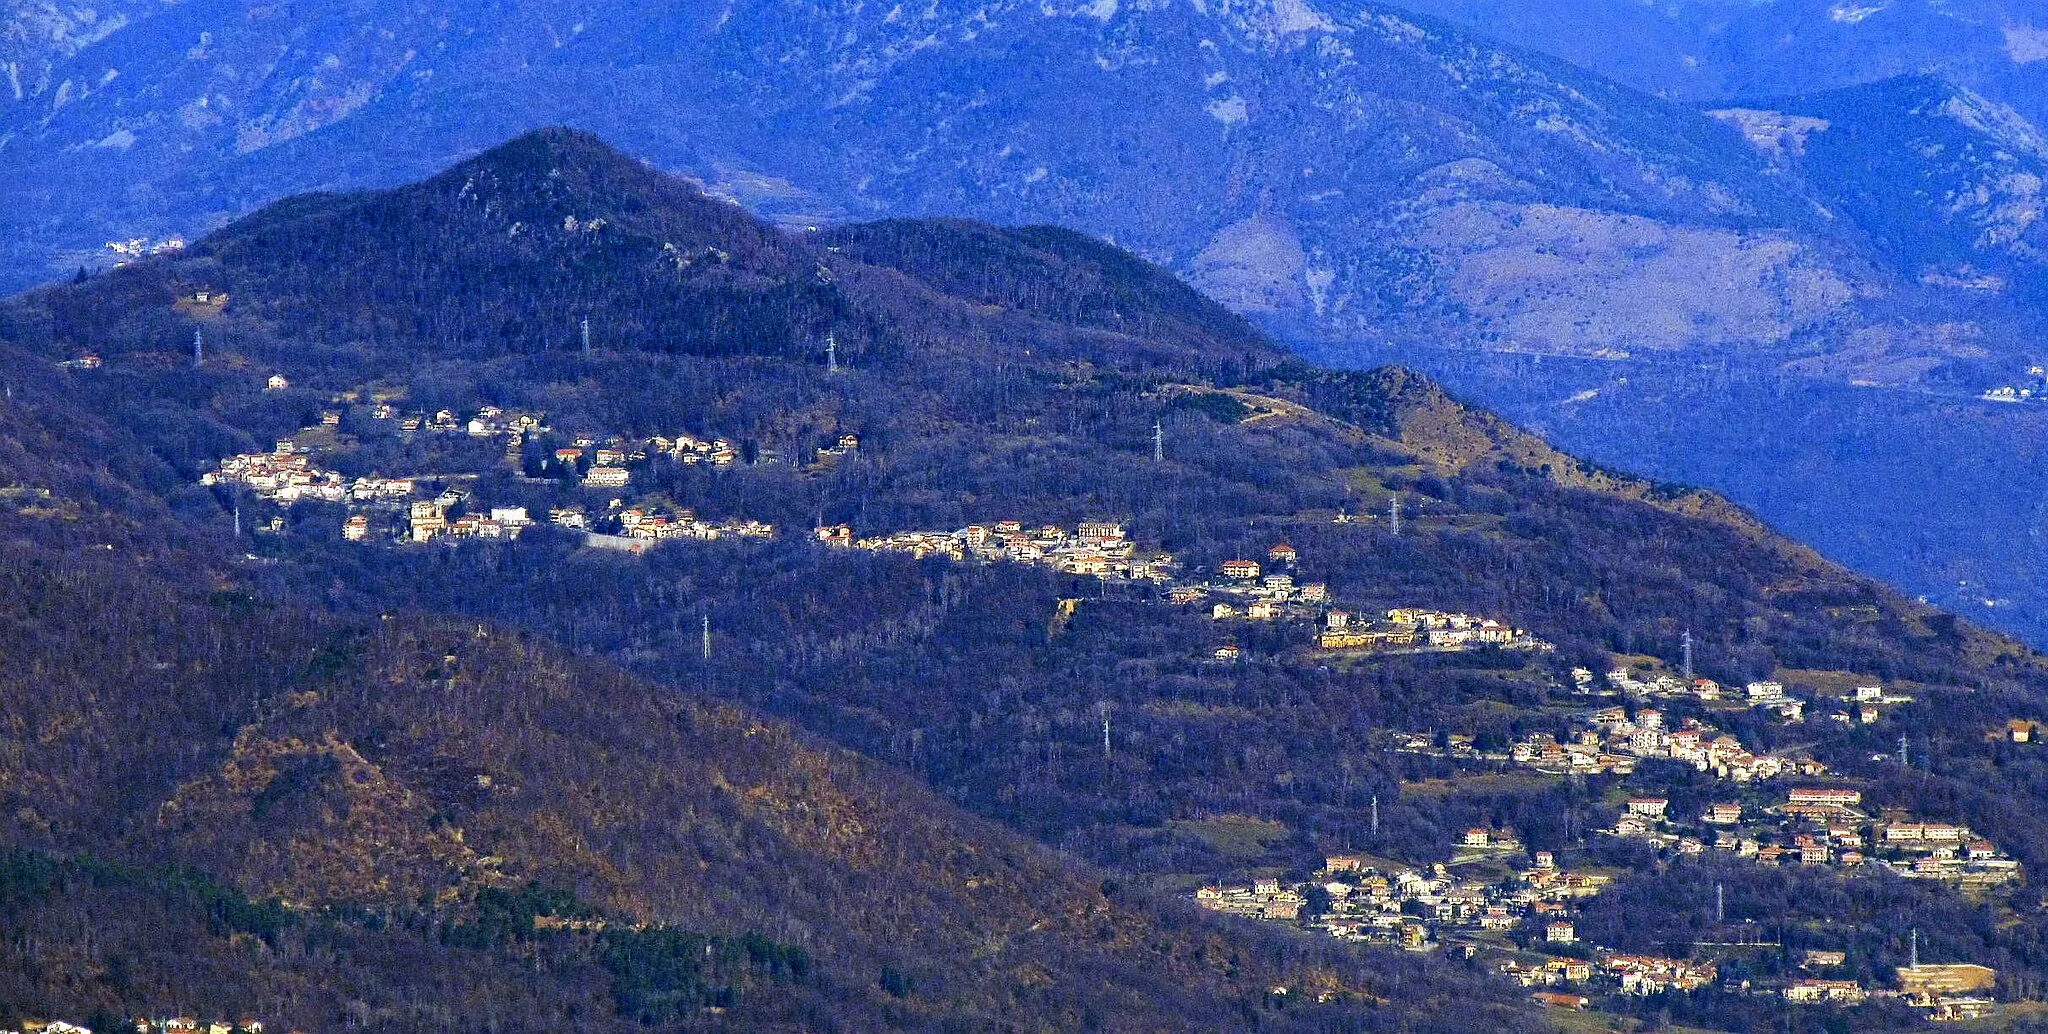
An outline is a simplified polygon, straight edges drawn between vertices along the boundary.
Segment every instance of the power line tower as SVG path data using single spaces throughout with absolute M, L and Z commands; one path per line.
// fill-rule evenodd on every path
M 1155 421 L 1152 438 L 1153 450 L 1153 458 L 1155 462 L 1163 462 L 1163 424 L 1159 421 Z
M 1716 924 L 1725 923 L 1725 904 L 1724 885 L 1717 882 L 1716 887 Z
M 708 661 L 712 655 L 711 634 L 708 613 L 702 615 L 701 647 L 703 659 Z
M 1394 494 L 1390 500 L 1390 525 L 1392 534 L 1398 536 L 1401 532 L 1401 515 L 1399 494 Z
M 836 373 L 838 369 L 836 358 L 836 336 L 828 333 L 827 348 L 827 373 Z
M 1370 817 L 1370 835 L 1376 842 L 1379 832 L 1379 805 L 1377 794 L 1373 794 L 1371 798 Z
M 1902 768 L 1910 769 L 1909 747 L 1909 743 L 1907 735 L 1902 733 L 1899 739 L 1899 757 Z
M 195 367 L 203 365 L 203 329 L 195 326 L 193 338 L 193 359 Z
M 1916 927 L 1911 930 L 1910 941 L 1909 965 L 1913 968 L 1918 968 L 1920 964 L 1918 950 L 1918 932 Z
M 239 498 L 234 499 L 233 508 L 233 534 L 235 538 L 239 539 L 241 535 L 241 528 L 242 528 Z
M 1682 669 L 1683 677 L 1689 681 L 1693 678 L 1693 653 L 1694 639 L 1688 627 L 1682 635 Z
M 583 355 L 587 357 L 591 352 L 591 333 L 589 316 L 585 314 L 580 321 L 581 346 Z
M 1112 705 L 1107 701 L 1100 701 L 1097 706 L 1101 720 L 1103 735 L 1103 748 L 1105 760 L 1109 760 L 1111 756 L 1111 716 Z

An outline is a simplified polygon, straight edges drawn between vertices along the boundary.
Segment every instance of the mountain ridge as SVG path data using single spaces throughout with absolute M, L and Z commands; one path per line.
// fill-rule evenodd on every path
M 1882 807 L 1969 825 L 2024 867 L 2043 865 L 2048 827 L 2029 803 L 2046 759 L 1987 732 L 2047 711 L 2042 657 L 1817 558 L 1710 495 L 1626 479 L 1571 458 L 1410 372 L 1317 370 L 1129 254 L 1053 232 L 938 222 L 793 233 L 752 221 L 701 240 L 726 254 L 678 268 L 660 245 L 710 221 L 752 219 L 577 137 L 543 133 L 411 190 L 288 203 L 184 250 L 22 296 L 0 308 L 0 333 L 25 374 L 0 416 L 4 478 L 63 490 L 0 495 L 1 601 L 24 723 L 0 758 L 0 825 L 10 842 L 67 859 L 110 842 L 141 863 L 196 866 L 244 897 L 328 903 L 346 934 L 489 986 L 519 965 L 561 975 L 606 1024 L 682 1007 L 697 1026 L 800 1025 L 1142 1029 L 1539 1027 L 1490 954 L 1412 953 L 1185 912 L 1195 887 L 1310 878 L 1332 854 L 1361 851 L 1422 873 L 1459 866 L 1463 830 L 1503 829 L 1570 868 L 1616 872 L 1621 886 L 1579 907 L 1607 949 L 1687 954 L 1724 931 L 1698 905 L 1723 866 L 1602 834 L 1630 796 L 1654 791 L 1688 809 L 1743 790 L 1676 762 L 1568 780 L 1404 749 L 1413 738 L 1506 745 L 1570 731 L 1587 704 L 1573 671 L 1670 671 L 1680 652 L 1728 688 L 1779 678 L 1810 715 L 1671 699 L 1658 707 L 1715 723 L 1751 751 L 1803 757 Z M 1910 928 L 1934 950 L 2030 978 L 2044 918 L 2024 883 L 1972 900 L 1944 885 L 1821 868 L 1796 876 L 1817 902 L 1852 893 L 1882 904 L 1787 925 L 1790 951 L 1852 944 L 1880 978 L 1902 963 Z M 1006 522 L 1039 529 L 1111 521 L 1139 559 L 1171 554 L 1167 584 L 1014 561 L 862 547 L 903 535 L 928 544 Z M 774 532 L 663 542 L 627 554 L 564 524 L 505 539 L 396 540 L 412 504 L 451 494 L 454 521 L 517 508 L 621 531 L 628 513 L 716 528 L 750 520 Z M 1491 617 L 1549 647 L 1384 654 L 1323 646 L 1325 611 L 1371 616 L 1414 607 Z M 280 441 L 336 477 L 418 478 L 404 504 L 269 497 L 220 465 Z M 1243 599 L 1209 572 L 1259 556 L 1323 591 L 1316 606 L 1260 620 L 1173 600 L 1172 587 Z M 1776 1001 L 1709 988 L 1679 1000 L 1601 994 L 1601 1009 L 1746 1030 Z M 647 989 L 639 962 L 739 944 L 733 967 Z M 1821 687 L 1875 683 L 1916 697 L 1862 723 Z M 1779 883 L 1729 878 L 1731 915 L 1767 914 Z M 748 332 L 660 317 L 682 292 L 700 312 L 748 312 Z M 561 455 L 601 449 L 629 476 L 590 484 Z M 1692 901 L 1653 928 L 1629 923 L 1615 902 Z M 536 196 L 470 197 L 503 161 Z M 1883 1004 L 1829 1016 L 1883 1030 L 1919 1020 Z M 647 444 L 658 437 L 727 446 L 695 464 Z M 538 934 L 589 914 L 647 928 Z M 290 1015 L 347 1016 L 327 985 Z M 1743 963 L 1771 982 L 1797 970 L 1790 954 Z M 1901 774 L 1886 753 L 1902 735 L 1925 768 Z M 93 984 L 107 1002 L 146 997 Z
M 1796 182 L 1763 174 L 1767 165 L 1728 130 L 1690 108 L 1639 95 L 1544 57 L 1487 43 L 1431 20 L 1363 4 L 1253 3 L 1192 9 L 1181 5 L 941 6 L 912 19 L 845 5 L 760 5 L 719 20 L 711 9 L 610 9 L 578 22 L 523 24 L 491 45 L 453 44 L 409 11 L 382 19 L 395 37 L 337 68 L 298 69 L 303 51 L 270 56 L 275 22 L 222 19 L 212 47 L 259 67 L 296 70 L 290 91 L 208 72 L 208 57 L 179 61 L 157 79 L 134 72 L 39 120 L 17 104 L 6 145 L 22 164 L 26 219 L 67 208 L 59 195 L 73 178 L 141 176 L 225 218 L 268 198 L 318 186 L 383 186 L 538 124 L 583 123 L 792 226 L 889 216 L 967 216 L 1000 223 L 1055 222 L 1113 240 L 1173 269 L 1234 308 L 1318 337 L 1456 335 L 1561 348 L 1783 347 L 1842 318 L 1858 291 L 1884 288 L 1886 275 L 1817 215 Z M 217 88 L 219 121 L 170 119 L 146 92 Z M 1740 290 L 1721 298 L 1690 288 L 1690 270 L 1725 260 L 1741 266 Z M 1582 343 L 1543 310 L 1581 298 L 1599 333 Z M 1650 296 L 1688 315 L 1674 321 L 1598 319 Z M 1487 286 L 1511 268 L 1542 283 L 1527 297 L 1491 297 Z M 1649 248 L 1672 268 L 1647 280 L 1618 259 Z M 173 224 L 137 208 L 137 227 L 107 237 L 167 236 Z M 463 17 L 449 34 L 488 34 L 504 12 Z M 124 63 L 88 50 L 75 59 L 81 79 Z M 1555 249 L 1583 253 L 1571 268 L 1550 268 L 1540 256 Z M 1047 61 L 1073 89 L 1036 88 Z M 105 148 L 111 118 L 136 142 Z M 69 162 L 58 176 L 43 152 L 61 146 Z

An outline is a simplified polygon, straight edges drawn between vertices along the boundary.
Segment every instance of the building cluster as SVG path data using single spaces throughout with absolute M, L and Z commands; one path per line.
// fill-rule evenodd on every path
M 1343 940 L 1395 945 L 1418 951 L 1483 933 L 1531 926 L 1552 942 L 1570 943 L 1576 939 L 1569 918 L 1573 902 L 1596 895 L 1609 882 L 1605 875 L 1568 872 L 1558 867 L 1548 852 L 1537 852 L 1534 866 L 1505 883 L 1460 880 L 1442 863 L 1425 869 L 1379 870 L 1357 855 L 1330 855 L 1312 881 L 1292 886 L 1269 878 L 1248 885 L 1206 886 L 1195 892 L 1196 903 L 1218 912 L 1301 925 Z M 1305 905 L 1312 896 L 1325 904 L 1313 914 L 1306 914 Z
M 673 437 L 659 436 L 631 440 L 619 437 L 602 439 L 589 435 L 578 435 L 571 445 L 556 449 L 546 462 L 575 473 L 587 488 L 624 488 L 631 480 L 632 468 L 657 457 L 666 457 L 686 465 L 706 464 L 716 468 L 729 467 L 738 461 L 738 453 L 730 442 L 722 438 L 706 440 L 687 435 Z
M 1213 620 L 1308 620 L 1318 623 L 1317 646 L 1329 650 L 1416 652 L 1462 651 L 1489 645 L 1514 649 L 1550 649 L 1551 645 L 1499 620 L 1466 614 L 1405 607 L 1386 610 L 1379 618 L 1333 606 L 1326 583 L 1297 581 L 1298 550 L 1284 541 L 1269 549 L 1266 562 L 1235 557 L 1218 565 L 1216 578 L 1174 587 L 1169 598 L 1177 604 L 1207 604 Z
M 534 523 L 526 507 L 496 507 L 452 516 L 452 511 L 467 502 L 467 495 L 457 489 L 450 489 L 433 499 L 413 501 L 408 508 L 405 540 L 417 543 L 441 539 L 515 539 Z M 367 531 L 367 518 L 359 514 L 351 516 L 344 528 L 344 537 L 359 542 Z
M 1707 960 L 1684 960 L 1656 956 L 1601 952 L 1591 961 L 1574 958 L 1550 958 L 1537 961 L 1506 959 L 1499 964 L 1499 972 L 1525 987 L 1577 987 L 1626 995 L 1646 996 L 1671 991 L 1690 992 L 1712 985 L 1719 973 L 1715 963 Z M 1588 1003 L 1584 997 L 1539 993 L 1538 1000 L 1546 1004 L 1582 1008 Z
M 1388 609 L 1378 621 L 1342 610 L 1327 611 L 1317 645 L 1330 650 L 1442 652 L 1461 651 L 1490 646 L 1512 649 L 1550 650 L 1552 645 L 1497 619 L 1458 613 L 1405 607 Z
M 1208 577 L 1186 578 L 1173 555 L 1140 551 L 1119 521 L 1085 520 L 1072 530 L 1055 525 L 1030 526 L 1013 519 L 947 531 L 914 530 L 858 539 L 848 524 L 816 527 L 815 538 L 828 546 L 906 553 L 918 558 L 941 556 L 956 560 L 1009 561 L 1041 565 L 1069 574 L 1150 582 L 1165 588 L 1170 604 L 1203 608 L 1215 622 L 1310 620 L 1321 624 L 1320 645 L 1329 649 L 1434 651 L 1460 651 L 1490 645 L 1520 649 L 1552 649 L 1551 645 L 1500 621 L 1464 614 L 1414 608 L 1395 608 L 1376 621 L 1333 606 L 1326 583 L 1297 580 L 1298 551 L 1284 541 L 1270 548 L 1265 562 L 1237 557 L 1221 562 Z M 1243 653 L 1235 643 L 1223 643 L 1210 653 L 1212 661 L 1234 661 Z
M 244 485 L 261 498 L 285 505 L 308 499 L 339 503 L 351 498 L 352 487 L 341 474 L 316 467 L 309 453 L 290 439 L 278 440 L 273 452 L 242 454 L 223 460 L 217 469 L 201 476 L 200 483 L 205 486 Z
M 1669 991 L 1692 991 L 1712 985 L 1717 975 L 1717 966 L 1710 960 L 1681 960 L 1645 955 L 1603 954 L 1598 970 L 1612 979 L 1621 994 L 1648 995 Z
M 1211 618 L 1218 621 L 1245 620 L 1254 621 L 1317 620 L 1330 602 L 1328 588 L 1323 582 L 1299 582 L 1296 565 L 1300 554 L 1289 544 L 1282 542 L 1269 549 L 1266 564 L 1247 559 L 1229 559 L 1217 566 L 1216 577 L 1178 584 L 1169 591 L 1168 601 L 1182 605 L 1206 605 Z
M 1753 681 L 1739 688 L 1725 687 L 1709 678 L 1683 677 L 1664 672 L 1638 674 L 1625 668 L 1606 672 L 1604 682 L 1612 690 L 1637 700 L 1694 700 L 1714 707 L 1731 708 L 1747 707 L 1768 712 L 1787 722 L 1805 721 L 1810 708 L 1825 708 L 1826 718 L 1845 724 L 1871 724 L 1879 719 L 1882 707 L 1911 702 L 1912 696 L 1890 692 L 1880 685 L 1860 685 L 1838 699 L 1801 697 L 1776 680 Z M 1594 693 L 1597 681 L 1591 671 L 1580 667 L 1571 674 L 1580 693 Z
M 221 461 L 217 469 L 201 476 L 201 485 L 244 485 L 260 498 L 287 505 L 306 499 L 338 503 L 372 503 L 404 500 L 417 490 L 414 479 L 362 476 L 351 481 L 336 472 L 321 469 L 314 464 L 310 451 L 291 439 L 281 439 L 272 452 L 237 455 Z
M 601 469 L 620 469 L 658 457 L 668 457 L 686 465 L 707 464 L 716 468 L 733 465 L 740 458 L 732 443 L 723 438 L 701 439 L 686 434 L 672 437 L 658 435 L 642 439 L 628 439 L 617 436 L 602 439 L 588 434 L 575 436 L 572 445 L 556 449 L 552 461 L 570 465 L 587 471 Z
M 1661 797 L 1630 797 L 1624 814 L 1606 834 L 1648 841 L 1683 854 L 1723 851 L 1767 865 L 1801 864 L 1864 872 L 1883 870 L 1908 878 L 1941 880 L 1965 887 L 1995 886 L 2018 878 L 2020 863 L 1963 825 L 1916 821 L 1895 811 L 1877 820 L 1861 811 L 1861 791 L 1837 787 L 1793 787 L 1779 804 L 1750 809 L 1737 802 L 1714 802 L 1692 819 L 1669 814 L 1669 801 Z
M 103 247 L 115 256 L 116 267 L 127 265 L 146 256 L 174 253 L 184 248 L 186 243 L 182 237 L 176 235 L 161 240 L 148 237 L 136 237 L 118 241 L 106 241 Z
M 1072 531 L 1052 524 L 1030 528 L 1013 519 L 986 524 L 977 524 L 953 531 L 904 531 L 882 536 L 856 539 L 848 525 L 818 527 L 815 538 L 829 546 L 910 554 L 915 557 L 942 556 L 958 560 L 1008 561 L 1046 566 L 1070 574 L 1160 582 L 1169 581 L 1177 563 L 1170 555 L 1140 553 L 1120 522 L 1104 520 L 1083 520 Z
M 342 536 L 348 541 L 394 540 L 418 543 L 441 540 L 482 539 L 511 540 L 536 523 L 525 507 L 472 507 L 466 492 L 452 487 L 431 499 L 413 499 L 419 488 L 415 479 L 366 476 L 351 480 L 316 465 L 311 450 L 294 439 L 282 439 L 272 452 L 232 456 L 201 478 L 202 485 L 241 485 L 264 499 L 286 505 L 309 499 L 350 505 L 352 512 L 342 522 Z M 730 441 L 684 435 L 630 440 L 582 435 L 570 446 L 555 451 L 550 462 L 569 465 L 583 485 L 595 488 L 621 489 L 630 482 L 630 466 L 661 454 L 685 463 L 732 464 L 738 457 Z M 559 508 L 549 515 L 552 522 L 593 533 L 603 531 L 631 540 L 714 539 L 727 536 L 771 537 L 772 526 L 753 520 L 706 521 L 687 510 L 668 514 L 652 506 L 622 507 L 622 501 L 614 500 L 609 511 L 595 519 L 578 507 Z M 372 420 L 398 420 L 402 433 L 467 435 L 476 438 L 504 438 L 513 454 L 527 438 L 549 431 L 540 415 L 485 406 L 465 417 L 448 408 L 430 415 L 401 416 L 389 403 L 377 403 L 371 410 Z M 841 435 L 834 456 L 859 449 L 857 435 Z M 283 391 L 290 382 L 280 373 L 269 378 L 268 388 Z M 322 426 L 339 426 L 340 412 L 322 413 Z
M 838 436 L 833 445 L 817 448 L 817 458 L 820 463 L 839 457 L 858 454 L 860 447 L 860 437 L 856 434 L 849 432 Z
M 1979 397 L 1985 401 L 2013 403 L 2048 400 L 2048 371 L 2038 364 L 2028 368 L 2026 378 L 2017 384 L 2000 385 L 1982 392 Z
M 1551 733 L 1535 733 L 1513 744 L 1510 759 L 1549 773 L 1628 774 L 1644 759 L 1666 759 L 1682 762 L 1719 779 L 1740 783 L 1760 782 L 1784 775 L 1824 776 L 1829 770 L 1818 761 L 1754 754 L 1737 738 L 1695 718 L 1683 718 L 1672 727 L 1660 709 L 1642 708 L 1631 715 L 1627 709 L 1615 705 L 1576 717 L 1571 738 L 1561 742 Z
M 721 437 L 703 438 L 688 434 L 635 437 L 579 433 L 570 438 L 571 444 L 555 450 L 545 462 L 573 469 L 585 484 L 600 488 L 623 487 L 630 479 L 629 467 L 663 456 L 687 465 L 731 466 L 740 456 L 733 442 Z M 388 404 L 379 404 L 370 411 L 373 419 L 398 421 L 400 433 L 463 434 L 475 438 L 503 438 L 509 451 L 550 430 L 542 415 L 487 405 L 466 417 L 446 408 L 430 416 L 424 414 L 400 415 Z M 820 452 L 837 456 L 858 450 L 857 435 L 842 435 L 837 446 Z
M 150 1019 L 139 1018 L 134 1021 L 134 1034 L 263 1034 L 266 1026 L 258 1018 L 246 1017 L 232 1023 L 221 1019 L 203 1021 L 189 1017 Z
M 1929 1019 L 1937 1022 L 1976 1019 L 1991 1015 L 1997 1008 L 1995 999 L 1996 971 L 1976 964 L 1922 964 L 1917 962 L 1897 968 L 1895 989 L 1869 989 L 1850 979 L 1796 978 L 1774 989 L 1786 1002 L 1856 1004 L 1877 997 L 1893 998 L 1924 1012 Z M 1808 968 L 1839 966 L 1843 960 L 1843 952 L 1808 952 Z
M 246 1016 L 232 1022 L 222 1019 L 202 1020 L 190 1017 L 158 1018 L 137 1017 L 124 1026 L 123 1030 L 139 1034 L 263 1034 L 266 1028 L 261 1020 L 252 1016 Z M 64 1020 L 29 1019 L 24 1021 L 18 1030 L 0 1029 L 0 1034 L 93 1034 L 92 1028 Z
M 638 506 L 618 511 L 614 518 L 622 537 L 659 541 L 682 539 L 706 541 L 727 537 L 769 538 L 773 536 L 773 526 L 757 520 L 738 518 L 714 523 L 700 518 L 689 508 L 667 513 L 653 506 Z
M 370 410 L 371 419 L 382 421 L 397 421 L 401 433 L 462 434 L 477 438 L 507 438 L 515 448 L 527 439 L 549 430 L 540 414 L 511 411 L 492 405 L 485 405 L 465 419 L 452 409 L 442 409 L 431 415 L 419 414 L 401 415 L 389 403 L 379 403 Z M 279 374 L 272 381 L 283 380 Z

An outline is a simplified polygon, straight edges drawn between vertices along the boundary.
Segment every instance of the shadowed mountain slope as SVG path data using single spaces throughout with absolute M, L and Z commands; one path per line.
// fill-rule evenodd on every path
M 2042 658 L 1826 562 L 1710 495 L 1628 479 L 1581 463 L 1403 369 L 1348 374 L 1306 367 L 1153 266 L 1063 231 L 902 222 L 783 233 L 571 132 L 526 136 L 412 188 L 287 201 L 174 254 L 19 297 L 0 312 L 17 388 L 0 417 L 13 668 L 24 671 L 0 815 L 12 843 L 46 858 L 101 851 L 144 872 L 126 885 L 160 902 L 163 865 L 197 869 L 239 894 L 495 981 L 511 959 L 601 990 L 604 1023 L 685 1015 L 696 1023 L 1053 1029 L 1401 1029 L 1525 1023 L 1492 955 L 1444 961 L 1186 913 L 1173 900 L 1208 882 L 1305 876 L 1346 848 L 1427 870 L 1471 827 L 1513 829 L 1526 847 L 1624 877 L 1613 901 L 1693 899 L 1715 870 L 1596 830 L 1643 791 L 1698 806 L 1727 789 L 1687 764 L 1572 780 L 1398 749 L 1408 735 L 1466 736 L 1492 753 L 1531 735 L 1568 736 L 1587 703 L 1572 673 L 1668 668 L 1689 634 L 1698 670 L 1730 686 L 1782 677 L 1813 714 L 1670 702 L 1670 715 L 1711 719 L 1753 751 L 1822 762 L 1871 806 L 1968 824 L 2028 868 L 2048 863 L 2039 796 L 2048 758 L 1986 733 L 2048 714 Z M 1145 580 L 821 545 L 812 530 L 847 523 L 852 539 L 995 525 L 1112 520 L 1186 582 L 1290 542 L 1295 577 L 1355 615 L 1419 606 L 1497 616 L 1556 648 L 1364 656 L 1318 646 L 1314 613 L 1283 620 L 1220 619 Z M 200 481 L 224 458 L 286 440 L 344 478 L 407 475 L 472 515 L 512 506 L 618 524 L 626 510 L 774 524 L 776 536 L 669 542 L 629 555 L 568 528 L 534 528 L 515 541 L 393 542 L 398 510 L 308 499 L 285 507 L 250 487 Z M 1789 952 L 1851 940 L 1878 974 L 1900 964 L 1912 928 L 1940 931 L 1928 948 L 2030 976 L 2047 921 L 2025 881 L 1973 900 L 1944 886 L 1871 876 L 1884 907 L 1803 918 L 1783 934 Z M 1586 913 L 1617 949 L 1688 952 L 1723 933 L 1691 908 L 1650 929 L 1593 903 Z M 1757 998 L 1715 990 L 1678 1002 L 1605 997 L 1603 1007 L 1738 1030 L 1754 1026 Z M 1873 682 L 1914 696 L 1871 722 L 1833 720 L 1839 687 Z M 726 464 L 625 452 L 681 434 L 727 443 Z M 587 486 L 563 451 L 618 449 L 628 482 Z M 461 423 L 489 407 L 539 416 L 517 442 Z M 1741 881 L 1730 909 L 1761 911 L 1783 885 Z M 1866 878 L 1826 869 L 1809 875 L 1821 901 Z M 1833 1017 L 1877 1030 L 1913 1019 L 1882 1008 Z M 332 1015 L 330 986 L 310 989 L 291 1015 Z M 707 970 L 673 965 L 678 945 L 731 961 Z M 1923 767 L 1902 773 L 1884 757 L 1902 735 Z M 374 538 L 343 540 L 351 511 L 382 522 Z M 1797 964 L 1790 955 L 1743 964 L 1775 981 Z M 155 1001 L 103 981 L 94 1002 Z

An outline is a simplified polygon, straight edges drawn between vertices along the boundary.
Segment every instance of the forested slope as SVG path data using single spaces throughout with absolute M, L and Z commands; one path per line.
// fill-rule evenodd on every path
M 759 941 L 686 990 L 736 1023 L 1152 1029 L 1476 1023 L 1427 1008 L 1449 994 L 1511 1027 L 1513 990 L 1450 963 L 1190 916 L 1156 897 L 1251 874 L 1302 876 L 1347 847 L 1426 868 L 1472 826 L 1514 830 L 1526 847 L 1630 876 L 1583 918 L 1613 948 L 1678 951 L 1711 938 L 1695 904 L 1718 881 L 1733 915 L 1772 916 L 1790 890 L 1594 831 L 1633 793 L 1659 791 L 1691 808 L 1724 791 L 1683 765 L 1571 780 L 1395 749 L 1394 733 L 1468 737 L 1491 754 L 1535 733 L 1571 733 L 1573 669 L 1671 666 L 1688 631 L 1699 671 L 1732 686 L 1778 676 L 1815 705 L 1805 719 L 1671 703 L 1670 717 L 1710 717 L 1755 751 L 1822 761 L 1873 805 L 1971 825 L 2029 868 L 2045 863 L 2048 756 L 1993 736 L 2011 719 L 2048 719 L 2048 677 L 2040 657 L 1831 565 L 1714 496 L 1601 472 L 1399 370 L 1344 374 L 1305 366 L 1155 268 L 1064 231 L 907 222 L 784 235 L 575 134 L 549 131 L 393 193 L 305 198 L 259 213 L 182 253 L 23 296 L 0 312 L 16 390 L 0 412 L 13 670 L 24 671 L 0 818 L 24 849 L 184 867 L 359 934 L 454 946 L 483 975 L 513 956 L 642 973 L 602 937 L 527 939 L 534 908 Z M 821 545 L 812 529 L 847 524 L 859 535 L 1109 518 L 1192 574 L 1291 543 L 1294 576 L 1362 615 L 1418 606 L 1499 616 L 1557 649 L 1365 656 L 1320 651 L 1306 621 L 1219 621 L 1141 581 Z M 514 542 L 344 542 L 345 506 L 199 482 L 222 458 L 291 437 L 343 476 L 402 475 L 490 506 L 609 514 L 626 506 L 773 523 L 777 535 L 602 551 L 568 528 L 535 528 Z M 1782 978 L 1803 948 L 1850 945 L 1885 980 L 1920 927 L 1929 952 L 2036 975 L 2048 919 L 2025 881 L 1983 894 L 1814 870 L 1815 900 L 1867 903 L 1785 918 L 1778 954 L 1740 963 L 1758 981 Z M 732 463 L 636 460 L 627 489 L 585 487 L 560 453 L 682 433 L 730 443 Z M 546 418 L 520 442 L 400 430 L 395 414 L 480 413 L 486 405 Z M 1715 991 L 1610 1005 L 1744 1029 L 1757 1015 L 1750 995 Z M 1832 691 L 1873 680 L 1915 697 L 1868 723 L 1831 721 Z M 1669 905 L 1669 922 L 1636 925 L 1619 908 Z M 612 995 L 613 1019 L 636 1017 L 641 997 Z M 338 1014 L 313 990 L 293 1015 Z M 1885 757 L 1903 735 L 1915 767 Z

